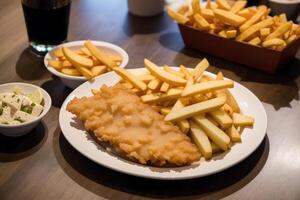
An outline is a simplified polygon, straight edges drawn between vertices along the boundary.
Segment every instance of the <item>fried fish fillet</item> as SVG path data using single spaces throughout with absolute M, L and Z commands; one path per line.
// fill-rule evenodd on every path
M 196 145 L 191 142 L 190 138 L 181 132 L 177 127 L 170 123 L 163 120 L 163 116 L 161 115 L 149 105 L 143 103 L 140 98 L 122 85 L 118 84 L 112 87 L 103 86 L 98 94 L 90 97 L 75 98 L 68 103 L 67 110 L 75 115 L 84 122 L 84 126 L 88 131 L 92 131 L 99 140 L 109 142 L 116 150 L 130 159 L 145 164 L 156 165 L 154 166 L 172 165 L 181 166 L 190 164 L 195 161 L 199 160 L 200 154 Z

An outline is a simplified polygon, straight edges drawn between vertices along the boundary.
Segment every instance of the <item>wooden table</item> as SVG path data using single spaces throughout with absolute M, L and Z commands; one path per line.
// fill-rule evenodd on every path
M 10 138 L 0 135 L 0 200 L 15 199 L 112 199 L 116 200 L 133 199 L 171 198 L 178 199 L 280 199 L 300 199 L 300 106 L 299 102 L 300 70 L 300 61 L 294 61 L 289 68 L 276 75 L 270 75 L 192 50 L 185 47 L 178 32 L 178 28 L 165 14 L 151 18 L 140 18 L 132 16 L 127 13 L 126 1 L 116 0 L 105 1 L 95 0 L 73 0 L 68 40 L 92 39 L 108 41 L 121 46 L 128 52 L 130 59 L 128 68 L 141 67 L 146 56 L 159 64 L 167 63 L 171 65 L 184 64 L 192 68 L 202 57 L 207 57 L 211 64 L 218 67 L 210 67 L 208 71 L 215 72 L 222 70 L 226 76 L 244 85 L 257 95 L 263 103 L 268 115 L 268 123 L 267 136 L 257 150 L 243 162 L 223 172 L 203 178 L 181 181 L 159 181 L 133 177 L 110 170 L 92 162 L 73 149 L 61 133 L 58 123 L 58 115 L 60 107 L 65 98 L 71 91 L 47 71 L 43 65 L 42 60 L 31 55 L 27 48 L 28 43 L 21 5 L 19 0 L 1 0 L 0 5 L 0 83 L 19 81 L 32 83 L 40 86 L 49 92 L 53 101 L 53 105 L 49 113 L 33 132 L 26 136 L 18 138 Z

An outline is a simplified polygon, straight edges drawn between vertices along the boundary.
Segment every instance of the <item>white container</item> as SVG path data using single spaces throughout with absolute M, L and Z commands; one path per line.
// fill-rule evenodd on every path
M 300 0 L 269 0 L 268 2 L 269 6 L 272 10 L 272 15 L 277 15 L 282 13 L 286 13 L 288 19 L 291 20 L 295 20 L 296 18 L 300 13 Z
M 64 43 L 55 47 L 53 50 L 47 53 L 44 59 L 44 64 L 46 67 L 48 71 L 49 71 L 56 76 L 58 76 L 65 85 L 70 88 L 74 89 L 83 83 L 88 80 L 85 77 L 81 76 L 72 76 L 64 74 L 58 71 L 52 67 L 48 65 L 48 59 L 53 60 L 57 59 L 54 54 L 53 52 L 57 49 L 63 47 L 67 47 L 74 50 L 83 47 L 85 41 L 74 41 L 72 42 Z M 116 45 L 110 43 L 99 41 L 91 41 L 95 46 L 101 48 L 105 52 L 116 55 L 122 58 L 122 62 L 119 67 L 123 68 L 127 65 L 129 61 L 129 57 L 127 53 L 120 47 Z
M 34 128 L 36 127 L 41 120 L 48 112 L 51 107 L 52 103 L 51 99 L 48 93 L 43 89 L 37 86 L 31 84 L 14 82 L 16 83 L 8 83 L 0 85 L 0 93 L 9 92 L 13 90 L 16 87 L 20 88 L 25 93 L 30 93 L 38 89 L 40 90 L 43 96 L 44 102 L 44 107 L 42 112 L 35 120 L 15 125 L 10 125 L 0 124 L 0 133 L 7 136 L 13 137 L 20 136 L 24 135 L 28 133 Z
M 128 10 L 131 14 L 144 17 L 157 15 L 163 12 L 164 8 L 165 1 L 163 0 L 128 0 Z

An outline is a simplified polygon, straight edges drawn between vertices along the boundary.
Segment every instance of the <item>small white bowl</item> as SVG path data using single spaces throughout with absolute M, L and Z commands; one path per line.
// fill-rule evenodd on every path
M 300 8 L 300 0 L 268 0 L 268 3 L 272 10 L 271 11 L 273 15 L 277 15 L 283 13 L 285 13 L 286 14 L 288 19 L 291 20 L 295 20 L 299 14 Z
M 19 87 L 25 93 L 30 93 L 38 89 L 40 89 L 41 92 L 43 96 L 44 102 L 44 108 L 42 112 L 35 120 L 15 125 L 8 125 L 0 124 L 0 133 L 7 136 L 13 137 L 20 136 L 24 135 L 28 133 L 34 128 L 36 127 L 41 120 L 48 112 L 51 107 L 52 103 L 51 98 L 47 92 L 43 89 L 37 86 L 31 84 L 14 82 L 12 83 L 8 83 L 0 85 L 0 93 L 12 91 L 15 87 Z
M 81 41 L 76 41 L 65 43 L 62 44 L 57 46 L 51 51 L 47 53 L 44 59 L 44 63 L 48 71 L 49 71 L 53 74 L 59 77 L 64 84 L 68 87 L 73 89 L 85 82 L 87 80 L 85 77 L 81 76 L 80 77 L 67 75 L 60 72 L 48 65 L 48 59 L 53 60 L 57 59 L 53 52 L 57 49 L 63 47 L 67 47 L 74 50 L 83 47 L 85 41 L 83 40 Z M 129 58 L 128 54 L 120 47 L 116 45 L 110 43 L 99 41 L 92 41 L 92 42 L 95 46 L 100 48 L 105 52 L 116 55 L 120 56 L 122 59 L 122 63 L 121 61 L 120 67 L 123 68 L 128 64 Z

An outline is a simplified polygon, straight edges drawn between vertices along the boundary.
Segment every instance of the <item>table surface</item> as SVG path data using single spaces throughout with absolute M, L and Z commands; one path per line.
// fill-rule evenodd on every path
M 130 57 L 128 68 L 135 68 L 143 65 L 143 58 L 147 57 L 159 64 L 167 63 L 171 65 L 183 64 L 192 67 L 205 56 L 214 65 L 207 70 L 215 73 L 221 70 L 228 77 L 242 84 L 252 91 L 263 103 L 268 116 L 268 123 L 267 136 L 255 152 L 239 164 L 227 170 L 211 176 L 191 180 L 177 181 L 165 181 L 151 180 L 134 177 L 116 172 L 103 167 L 87 159 L 70 146 L 62 134 L 58 124 L 58 116 L 61 105 L 65 98 L 71 91 L 45 69 L 41 58 L 36 58 L 29 52 L 26 32 L 20 0 L 1 0 L 0 5 L 0 84 L 15 81 L 32 83 L 40 86 L 48 91 L 53 101 L 53 105 L 49 113 L 33 132 L 26 136 L 18 138 L 8 138 L 0 134 L 0 199 L 106 199 L 122 200 L 131 199 L 221 199 L 300 199 L 300 106 L 299 102 L 300 72 L 300 62 L 296 60 L 286 69 L 276 75 L 270 75 L 186 48 L 179 34 L 177 26 L 164 14 L 156 17 L 146 18 L 139 18 L 128 14 L 127 10 L 126 1 L 116 0 L 105 1 L 93 0 L 74 0 L 72 4 L 68 40 L 74 40 L 93 39 L 111 42 L 121 46 L 127 51 Z

